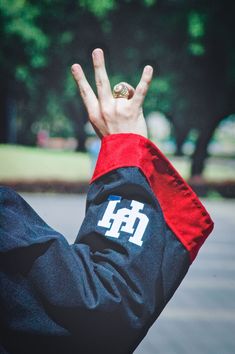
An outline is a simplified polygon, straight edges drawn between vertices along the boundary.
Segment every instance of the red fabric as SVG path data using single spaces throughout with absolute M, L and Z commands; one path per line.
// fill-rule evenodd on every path
M 167 224 L 189 252 L 191 261 L 194 260 L 200 248 L 213 228 L 213 222 L 208 213 L 196 195 L 167 159 L 155 145 L 147 139 L 139 135 L 133 134 L 115 134 L 103 138 L 102 141 L 101 149 L 91 183 L 103 175 L 117 168 L 128 167 L 134 166 L 139 168 L 146 177 L 160 204 Z

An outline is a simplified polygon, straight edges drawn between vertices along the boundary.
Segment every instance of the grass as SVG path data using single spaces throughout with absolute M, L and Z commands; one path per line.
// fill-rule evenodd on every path
M 88 154 L 68 151 L 59 151 L 44 149 L 33 147 L 28 147 L 9 145 L 0 145 L 0 180 L 46 180 L 50 179 L 72 181 L 85 181 L 89 179 L 91 175 L 91 169 Z
M 21 180 L 39 180 L 88 181 L 91 176 L 91 162 L 88 154 L 68 151 L 58 151 L 45 149 L 41 149 L 36 147 L 28 147 L 9 145 L 0 145 L 0 181 Z M 235 159 L 231 159 L 213 158 L 215 157 L 208 159 L 206 166 L 204 175 L 207 180 L 214 181 L 235 180 Z M 169 157 L 175 167 L 182 175 L 186 180 L 189 176 L 190 166 L 190 160 L 186 158 Z
M 212 182 L 235 181 L 235 159 L 233 158 L 211 157 L 207 159 L 203 175 L 206 180 Z M 174 166 L 186 180 L 190 177 L 190 167 L 191 163 L 190 158 L 186 157 L 180 157 L 170 156 L 169 158 Z

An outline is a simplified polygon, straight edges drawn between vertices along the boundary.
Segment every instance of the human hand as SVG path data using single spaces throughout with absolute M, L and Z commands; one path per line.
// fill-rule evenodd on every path
M 112 92 L 108 76 L 105 67 L 104 55 L 102 49 L 95 49 L 92 54 L 97 92 L 97 97 L 95 94 L 87 80 L 81 66 L 78 64 L 74 64 L 71 69 L 74 78 L 79 88 L 81 96 L 86 108 L 91 123 L 95 129 L 99 137 L 101 138 L 107 135 L 121 133 L 135 133 L 147 137 L 147 128 L 143 113 L 142 106 L 152 78 L 153 70 L 151 66 L 145 66 L 140 81 L 135 90 L 128 83 L 127 85 L 129 89 L 129 99 L 125 98 L 114 98 Z

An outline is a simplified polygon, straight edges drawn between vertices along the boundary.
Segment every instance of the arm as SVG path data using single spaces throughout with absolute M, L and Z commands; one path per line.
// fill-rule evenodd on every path
M 146 128 L 142 111 L 142 103 L 151 79 L 152 71 L 147 66 L 131 100 L 113 99 L 104 69 L 103 55 L 94 57 L 94 62 L 98 92 L 98 101 L 86 80 L 81 67 L 75 66 L 74 75 L 89 113 L 90 119 L 96 130 L 102 138 L 102 147 L 88 195 L 87 212 L 77 239 L 74 245 L 70 246 L 64 238 L 45 224 L 23 200 L 8 190 L 1 193 L 1 205 L 5 205 L 0 223 L 2 240 L 0 249 L 1 271 L 0 275 L 2 316 L 0 321 L 2 341 L 5 347 L 15 353 L 58 353 L 70 352 L 129 353 L 133 351 L 171 297 L 186 273 L 199 248 L 213 227 L 209 216 L 195 195 L 156 147 L 146 137 Z
M 23 275 L 14 276 L 10 283 L 5 278 L 4 288 L 11 287 L 20 291 L 22 296 L 17 298 L 15 309 L 8 318 L 17 346 L 23 345 L 35 350 L 35 345 L 46 353 L 49 347 L 61 354 L 68 347 L 70 352 L 131 353 L 143 338 L 181 282 L 197 252 L 213 227 L 209 216 L 195 195 L 166 159 L 150 141 L 138 135 L 132 134 L 117 134 L 104 138 L 96 169 L 88 194 L 86 215 L 74 245 L 70 246 L 62 236 L 50 230 L 35 217 L 34 228 L 31 219 L 22 221 L 24 225 L 28 222 L 31 232 L 31 239 L 27 235 L 27 244 L 19 258 L 20 262 L 28 263 Z M 8 305 L 15 303 L 15 291 L 4 299 Z M 21 312 L 20 332 L 17 328 L 19 308 Z M 135 147 L 134 151 L 127 156 L 130 144 Z M 29 229 L 23 232 L 29 234 Z

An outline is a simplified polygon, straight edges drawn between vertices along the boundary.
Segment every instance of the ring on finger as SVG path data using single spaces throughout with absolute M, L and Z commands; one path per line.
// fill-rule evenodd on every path
M 116 84 L 113 89 L 113 97 L 116 98 L 124 98 L 128 99 L 130 94 L 130 90 L 128 86 L 123 82 L 119 82 L 121 83 Z

